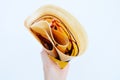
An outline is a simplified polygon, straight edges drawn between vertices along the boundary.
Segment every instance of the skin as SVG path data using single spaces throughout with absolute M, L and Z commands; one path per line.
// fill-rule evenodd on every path
M 66 80 L 69 66 L 69 63 L 64 69 L 60 69 L 48 56 L 48 53 L 47 52 L 43 50 L 41 53 L 42 60 L 43 64 L 44 76 L 44 80 Z

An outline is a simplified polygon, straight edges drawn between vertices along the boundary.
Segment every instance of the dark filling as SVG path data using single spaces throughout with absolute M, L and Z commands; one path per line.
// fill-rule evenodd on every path
M 51 50 L 53 49 L 53 46 L 51 42 L 47 39 L 42 36 L 38 33 L 34 31 L 31 29 L 31 30 L 39 39 L 42 44 L 46 49 Z
M 40 40 L 42 44 L 46 49 L 51 50 L 53 49 L 53 46 L 51 42 L 40 35 L 38 34 L 36 34 Z

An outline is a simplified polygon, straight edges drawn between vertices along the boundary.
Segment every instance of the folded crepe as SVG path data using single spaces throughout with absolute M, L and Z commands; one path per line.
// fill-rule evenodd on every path
M 40 8 L 25 20 L 25 25 L 28 29 L 34 36 L 47 52 L 49 56 L 60 68 L 64 68 L 73 57 L 78 56 L 82 54 L 83 54 L 86 49 L 87 45 L 87 40 L 85 31 L 78 21 L 69 13 L 63 9 L 56 6 L 51 5 L 47 5 Z

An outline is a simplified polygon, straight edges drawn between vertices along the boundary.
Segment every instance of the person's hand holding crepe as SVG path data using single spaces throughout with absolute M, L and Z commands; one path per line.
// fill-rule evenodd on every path
M 51 76 L 53 77 L 60 76 L 64 74 L 66 74 L 67 69 L 69 61 L 74 57 L 81 55 L 86 49 L 87 45 L 87 41 L 86 34 L 83 28 L 80 24 L 73 16 L 63 9 L 59 8 L 60 7 L 49 5 L 47 5 L 40 8 L 34 13 L 25 20 L 25 25 L 28 29 L 40 43 L 43 46 L 44 50 L 42 53 L 42 57 L 43 61 L 44 67 L 48 64 L 49 62 L 51 65 L 51 66 L 55 66 L 50 70 L 53 70 L 53 72 L 57 72 L 56 73 L 56 76 Z M 46 80 L 65 80 L 61 77 L 57 78 L 49 79 L 46 78 Z M 44 70 L 46 75 L 46 69 Z M 51 73 L 51 75 L 54 74 L 55 74 L 55 73 Z M 44 64 L 44 63 L 48 63 L 46 64 Z M 54 71 L 55 69 L 57 71 Z M 49 69 L 48 72 L 49 74 Z M 59 72 L 60 70 L 60 74 Z
M 69 66 L 69 64 L 67 65 L 62 69 L 57 66 L 48 56 L 47 52 L 46 51 L 42 51 L 41 54 L 43 65 L 44 72 L 44 76 L 45 80 L 66 80 Z

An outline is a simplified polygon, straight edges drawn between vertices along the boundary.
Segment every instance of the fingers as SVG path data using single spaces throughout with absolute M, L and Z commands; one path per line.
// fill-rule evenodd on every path
M 47 68 L 53 68 L 58 70 L 59 71 L 67 71 L 69 67 L 69 63 L 68 66 L 67 64 L 65 68 L 61 69 L 60 69 L 58 65 L 49 58 L 48 54 L 44 49 L 41 53 L 42 60 L 43 62 L 43 66 Z
M 52 66 L 50 65 L 54 65 L 56 64 L 52 62 L 54 61 L 50 60 L 49 56 L 48 58 L 48 53 L 44 50 L 41 52 L 42 62 L 43 60 L 43 65 L 47 65 Z

